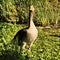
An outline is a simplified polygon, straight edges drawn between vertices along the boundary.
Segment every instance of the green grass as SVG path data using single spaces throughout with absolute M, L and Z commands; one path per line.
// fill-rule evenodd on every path
M 52 25 L 56 24 L 57 26 L 57 24 L 60 25 L 60 13 L 59 15 L 60 11 L 60 1 L 58 0 L 37 0 L 39 1 L 35 0 L 27 0 L 27 3 L 26 0 L 17 0 L 19 1 L 15 0 L 9 0 L 11 1 L 7 0 L 9 1 L 5 0 L 1 0 L 0 3 L 0 21 L 5 21 L 14 22 L 18 22 L 22 23 L 27 22 L 29 15 L 29 5 L 33 5 L 35 9 L 34 17 L 34 21 L 36 25 L 42 25 L 43 26 Z
M 38 37 L 34 43 L 30 52 L 29 52 L 27 48 L 26 48 L 24 53 L 21 53 L 20 51 L 20 47 L 16 44 L 11 44 L 11 42 L 14 36 L 17 32 L 19 30 L 26 27 L 26 25 L 18 25 L 14 23 L 15 24 L 7 23 L 1 23 L 0 21 L 0 60 L 15 60 L 13 59 L 18 60 L 60 60 L 60 36 L 59 38 L 60 34 L 60 29 L 42 29 L 38 27 L 37 26 L 38 32 L 39 32 Z
M 31 59 L 31 60 L 57 60 L 60 59 L 59 56 L 60 56 L 60 38 L 59 37 L 55 37 L 55 36 L 50 36 L 50 34 L 52 34 L 53 31 L 55 31 L 55 30 L 52 30 L 52 32 L 50 32 L 51 30 L 49 31 L 48 29 L 47 31 L 44 31 L 38 28 L 39 31 L 39 35 L 36 41 L 35 42 L 34 45 L 36 46 L 31 48 L 33 48 L 32 53 L 33 53 L 33 57 L 36 57 Z M 58 34 L 58 33 L 56 32 Z M 48 31 L 49 31 L 49 32 Z M 35 51 L 35 52 L 34 52 Z M 34 52 L 34 53 L 33 52 Z

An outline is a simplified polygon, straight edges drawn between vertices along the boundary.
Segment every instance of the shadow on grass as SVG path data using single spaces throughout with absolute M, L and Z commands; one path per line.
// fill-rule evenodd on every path
M 28 59 L 21 54 L 23 53 L 19 53 L 16 51 L 1 51 L 2 53 L 2 55 L 0 55 L 0 60 L 26 60 Z

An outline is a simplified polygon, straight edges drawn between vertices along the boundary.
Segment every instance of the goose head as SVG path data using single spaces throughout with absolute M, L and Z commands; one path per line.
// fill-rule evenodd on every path
M 32 4 L 29 9 L 30 12 L 34 12 L 34 8 Z

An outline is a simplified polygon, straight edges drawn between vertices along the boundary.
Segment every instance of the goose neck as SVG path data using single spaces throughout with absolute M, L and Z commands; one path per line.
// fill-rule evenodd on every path
M 33 19 L 33 13 L 35 13 L 30 11 L 29 14 L 29 27 L 34 26 Z

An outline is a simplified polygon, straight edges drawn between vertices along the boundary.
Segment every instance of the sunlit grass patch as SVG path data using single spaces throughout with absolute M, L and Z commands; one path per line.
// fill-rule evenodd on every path
M 13 59 L 17 60 L 15 59 L 21 60 L 19 59 L 24 60 L 28 60 L 26 59 L 31 60 L 56 60 L 60 59 L 60 36 L 59 38 L 60 34 L 60 29 L 42 29 L 38 27 L 37 26 L 38 32 L 38 36 L 33 45 L 32 46 L 30 53 L 27 48 L 26 48 L 24 53 L 21 53 L 20 48 L 21 47 L 16 44 L 12 44 L 10 43 L 15 35 L 18 31 L 19 30 L 20 30 L 26 27 L 25 25 L 17 25 L 15 22 L 14 24 L 8 23 L 0 23 L 0 56 L 3 56 L 1 57 L 0 58 L 1 60 L 5 60 L 3 59 L 9 60 Z M 4 57 L 7 56 L 6 58 Z M 55 36 L 56 35 L 58 36 Z

